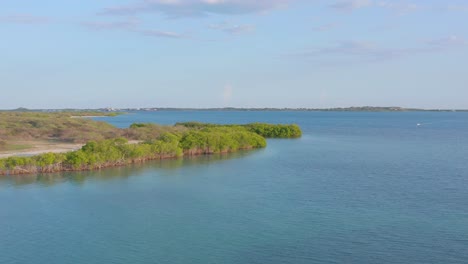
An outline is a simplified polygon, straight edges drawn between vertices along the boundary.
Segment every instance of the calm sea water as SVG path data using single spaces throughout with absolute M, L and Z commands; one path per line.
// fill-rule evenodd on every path
M 99 118 L 120 127 L 125 127 L 134 122 L 151 122 L 170 124 L 180 121 L 198 121 L 222 123 L 244 123 L 256 121 L 276 123 L 297 123 L 303 128 L 304 137 L 293 140 L 269 140 L 267 149 L 237 153 L 230 155 L 215 155 L 187 159 L 158 161 L 131 167 L 115 168 L 94 172 L 0 177 L 0 263 L 195 263 L 266 263 L 270 264 L 309 263 L 468 263 L 468 113 L 422 113 L 254 112 L 155 112 L 151 113 L 135 113 L 112 118 Z

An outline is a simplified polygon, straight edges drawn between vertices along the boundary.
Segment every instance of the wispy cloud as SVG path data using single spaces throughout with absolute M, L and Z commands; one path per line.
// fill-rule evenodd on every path
M 446 6 L 446 10 L 451 11 L 456 11 L 467 12 L 468 10 L 468 4 L 450 4 Z
M 51 21 L 50 17 L 37 16 L 29 14 L 13 14 L 15 15 L 0 16 L 0 23 L 22 24 L 43 24 L 50 23 Z
M 225 22 L 222 23 L 209 25 L 209 28 L 221 31 L 225 33 L 232 34 L 240 34 L 250 32 L 255 30 L 255 26 L 246 24 L 244 25 L 233 25 L 229 23 Z
M 454 35 L 446 37 L 437 39 L 433 39 L 426 41 L 426 44 L 438 50 L 450 48 L 455 48 L 459 47 L 468 46 L 468 40 L 464 38 Z
M 104 9 L 100 14 L 117 15 L 127 15 L 152 12 L 164 14 L 169 17 L 183 17 L 204 16 L 212 14 L 235 14 L 258 13 L 277 8 L 284 7 L 296 0 L 259 0 L 255 1 L 249 0 L 141 0 L 131 4 L 120 6 L 109 7 Z
M 186 39 L 191 38 L 187 35 L 169 31 L 151 30 L 139 30 L 135 32 L 137 32 L 141 33 L 143 35 L 151 37 L 164 38 L 182 39 Z
M 358 41 L 343 41 L 332 46 L 326 47 L 321 47 L 311 50 L 302 53 L 301 55 L 308 58 L 319 58 L 323 59 L 332 58 L 336 59 L 337 58 L 345 59 L 354 58 L 358 58 L 365 61 L 370 61 L 379 60 L 387 57 L 391 55 L 393 56 L 397 56 L 403 51 L 395 49 L 386 49 L 378 47 L 375 43 L 370 42 Z
M 344 41 L 328 47 L 320 47 L 289 55 L 294 57 L 305 59 L 327 64 L 328 63 L 332 63 L 337 64 L 349 62 L 372 62 L 392 60 L 417 54 L 439 52 L 453 50 L 464 47 L 468 47 L 468 41 L 462 37 L 456 36 L 450 36 L 448 37 L 428 40 L 421 43 L 415 47 L 384 47 L 372 42 L 354 41 Z
M 333 29 L 339 26 L 338 23 L 327 23 L 325 24 L 324 24 L 312 27 L 312 30 L 317 31 L 328 31 Z
M 329 6 L 336 10 L 346 12 L 350 12 L 358 9 L 374 7 L 372 8 L 382 8 L 394 12 L 398 14 L 404 14 L 415 11 L 422 8 L 420 5 L 413 3 L 405 1 L 399 0 L 390 1 L 384 0 L 378 1 L 380 0 L 343 0 Z
M 346 1 L 341 1 L 331 5 L 331 7 L 337 10 L 342 11 L 352 11 L 356 9 L 359 9 L 364 7 L 368 7 L 373 5 L 373 1 L 371 0 L 344 0 Z
M 122 30 L 129 30 L 134 29 L 140 24 L 138 20 L 134 19 L 130 19 L 128 20 L 123 21 L 105 22 L 95 22 L 97 21 L 91 22 L 86 22 L 82 23 L 84 26 L 90 29 L 97 30 L 115 30 L 113 29 Z
M 375 3 L 376 6 L 390 10 L 396 13 L 397 14 L 401 15 L 416 11 L 422 9 L 422 6 L 418 5 L 418 4 L 406 2 L 386 1 L 380 1 Z
M 151 29 L 140 29 L 141 22 L 137 19 L 131 18 L 131 19 L 120 21 L 105 22 L 101 21 L 86 22 L 82 23 L 83 26 L 91 30 L 106 31 L 118 30 L 125 31 L 132 33 L 141 34 L 139 35 L 145 36 L 161 38 L 167 38 L 178 39 L 189 38 L 189 36 L 184 34 L 180 34 L 175 32 L 159 30 Z

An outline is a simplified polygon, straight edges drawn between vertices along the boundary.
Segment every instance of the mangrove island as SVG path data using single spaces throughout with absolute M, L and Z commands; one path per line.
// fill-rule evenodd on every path
M 300 127 L 294 124 L 289 125 L 257 123 L 239 125 L 213 124 L 194 122 L 177 123 L 172 126 L 167 126 L 150 123 L 134 123 L 130 127 L 121 129 L 104 122 L 82 117 L 112 115 L 116 113 L 90 112 L 56 112 L 52 113 L 34 112 L 0 112 L 0 153 L 9 156 L 0 159 L 0 175 L 44 173 L 67 171 L 92 170 L 141 162 L 158 159 L 176 158 L 186 156 L 234 152 L 239 150 L 261 148 L 266 147 L 266 138 L 300 138 L 302 134 Z M 54 146 L 67 146 L 76 148 L 70 151 L 48 151 L 34 155 L 14 155 L 15 151 L 31 149 L 40 144 Z

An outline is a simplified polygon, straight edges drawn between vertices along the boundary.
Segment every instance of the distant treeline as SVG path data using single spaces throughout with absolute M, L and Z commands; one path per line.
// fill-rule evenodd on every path
M 142 162 L 149 160 L 179 157 L 185 155 L 195 155 L 232 152 L 243 149 L 261 148 L 266 147 L 265 137 L 288 138 L 301 137 L 301 129 L 296 125 L 274 125 L 258 123 L 243 125 L 220 125 L 192 122 L 175 124 L 175 126 L 160 126 L 153 124 L 147 124 L 135 123 L 118 135 L 127 135 L 127 139 L 123 137 L 108 139 L 94 140 L 90 141 L 79 150 L 66 153 L 48 153 L 30 157 L 11 157 L 0 160 L 0 175 L 40 173 L 67 171 L 89 170 Z M 128 144 L 128 138 L 141 141 L 135 144 Z
M 154 107 L 148 108 L 131 108 L 113 109 L 113 111 L 127 111 L 131 112 L 136 111 L 224 111 L 222 112 L 231 111 L 264 111 L 262 112 L 271 111 L 275 111 L 273 112 L 282 111 L 297 111 L 302 112 L 306 111 L 313 112 L 317 111 L 320 112 L 326 111 L 337 112 L 404 112 L 425 111 L 446 112 L 467 112 L 468 109 L 429 109 L 413 108 L 409 108 L 394 106 L 385 107 L 385 106 L 359 106 L 355 107 L 344 107 L 322 108 L 303 108 L 305 107 L 297 108 L 235 108 L 231 107 L 221 108 L 158 108 Z M 107 111 L 104 109 L 98 109 L 98 111 Z

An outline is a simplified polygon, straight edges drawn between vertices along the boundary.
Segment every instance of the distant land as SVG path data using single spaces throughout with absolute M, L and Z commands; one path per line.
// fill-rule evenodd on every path
M 271 108 L 267 107 L 263 108 L 238 108 L 234 107 L 214 108 L 182 108 L 160 107 L 127 108 L 111 108 L 85 109 L 76 109 L 72 108 L 62 109 L 30 109 L 21 107 L 16 109 L 6 110 L 0 110 L 0 111 L 41 112 L 51 112 L 72 111 L 76 112 L 81 111 L 117 112 L 147 111 L 149 112 L 154 111 L 326 111 L 349 112 L 414 112 L 419 111 L 442 112 L 468 112 L 468 109 L 430 109 L 395 107 L 364 106 L 363 106 L 356 107 L 347 107 L 325 108 Z

